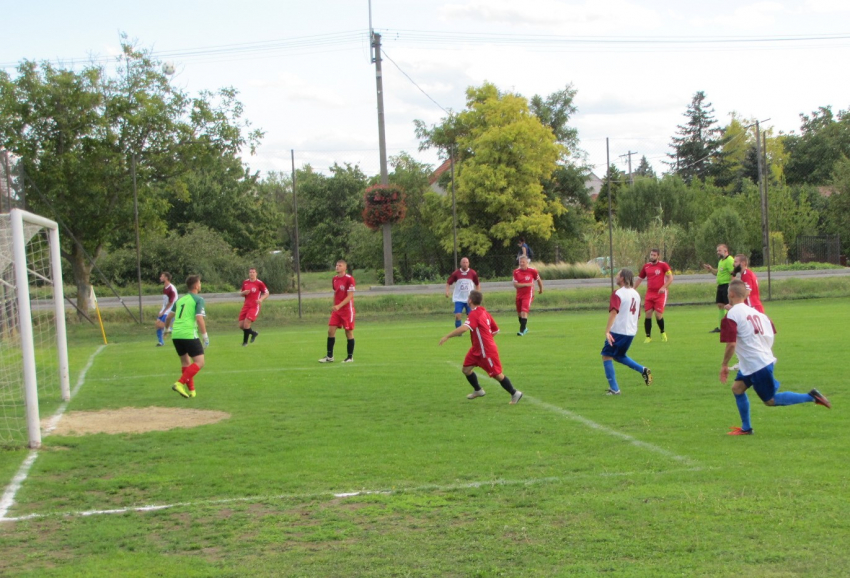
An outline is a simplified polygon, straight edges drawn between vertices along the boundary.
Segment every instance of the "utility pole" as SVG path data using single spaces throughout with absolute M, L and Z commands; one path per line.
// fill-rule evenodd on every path
M 382 185 L 388 185 L 388 177 L 386 147 L 382 80 L 381 35 L 371 30 L 371 12 L 370 14 L 370 26 L 372 54 L 372 60 L 376 68 L 376 79 L 380 162 L 380 181 Z M 391 223 L 382 224 L 384 260 L 385 286 L 393 286 L 393 264 L 391 230 Z
M 457 230 L 457 222 L 456 199 L 455 187 L 454 164 L 454 160 L 455 156 L 454 151 L 454 144 L 450 149 L 451 184 L 452 196 L 453 241 L 454 265 L 456 270 L 458 266 Z
M 758 182 L 761 204 L 762 227 L 763 255 L 764 261 L 769 270 L 770 257 L 769 244 L 769 229 L 767 211 L 768 205 L 764 175 L 764 164 L 762 154 L 762 139 L 758 120 L 755 124 L 756 132 L 757 157 L 758 165 Z M 769 292 L 768 298 L 770 298 L 770 287 Z
M 634 186 L 634 180 L 632 170 L 631 156 L 638 153 L 633 151 L 628 151 L 626 154 L 620 155 L 620 158 L 624 157 L 628 157 L 628 166 L 629 182 L 630 186 Z

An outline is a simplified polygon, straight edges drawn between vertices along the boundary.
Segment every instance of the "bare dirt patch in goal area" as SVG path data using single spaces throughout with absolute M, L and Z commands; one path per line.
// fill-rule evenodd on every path
M 229 413 L 211 410 L 156 407 L 138 408 L 127 407 L 113 410 L 85 411 L 71 411 L 62 416 L 52 434 L 69 436 L 102 433 L 114 434 L 125 433 L 143 433 L 153 431 L 164 431 L 176 428 L 190 428 L 219 422 L 230 417 Z M 42 427 L 46 426 L 46 420 L 42 420 Z

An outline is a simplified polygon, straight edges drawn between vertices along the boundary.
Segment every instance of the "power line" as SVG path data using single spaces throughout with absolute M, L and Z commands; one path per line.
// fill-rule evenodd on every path
M 400 72 L 418 89 L 430 100 L 438 107 L 442 110 L 448 115 L 452 114 L 442 106 L 414 81 L 393 59 L 389 57 L 385 50 L 382 49 L 381 51 L 384 56 L 392 63 L 393 63 Z
M 761 50 L 781 48 L 807 48 L 822 47 L 826 42 L 834 47 L 836 42 L 850 42 L 850 33 L 762 36 L 592 36 L 532 35 L 428 31 L 404 29 L 386 29 L 382 32 L 386 40 L 403 46 L 448 49 L 464 48 L 472 45 L 523 46 L 530 50 L 575 51 L 607 49 L 611 50 L 664 51 L 674 47 L 678 50 L 728 50 L 732 49 L 743 50 Z M 188 60 L 248 57 L 254 58 L 264 55 L 301 54 L 305 51 L 319 52 L 350 49 L 369 41 L 363 31 L 354 30 L 331 33 L 242 43 L 235 43 L 159 51 L 152 51 L 151 55 L 158 59 L 183 59 Z M 40 59 L 59 63 L 67 66 L 112 63 L 117 56 L 92 56 L 87 57 Z M 0 69 L 14 68 L 19 62 L 1 62 Z M 801 43 L 816 43 L 807 45 Z

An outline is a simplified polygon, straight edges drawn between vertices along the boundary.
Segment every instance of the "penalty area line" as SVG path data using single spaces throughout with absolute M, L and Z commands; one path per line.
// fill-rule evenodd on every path
M 15 519 L 5 517 L 9 510 L 14 504 L 16 495 L 29 475 L 30 470 L 38 455 L 38 450 L 34 449 L 30 451 L 28 455 L 0 498 L 0 522 Z M 86 374 L 92 366 L 95 358 L 107 345 L 101 345 L 90 357 L 86 365 L 80 374 L 74 388 L 71 392 L 71 400 L 75 397 L 85 381 Z M 48 421 L 43 432 L 43 438 L 55 430 L 62 416 L 66 410 L 69 402 L 63 402 Z
M 312 500 L 320 498 L 342 499 L 374 495 L 398 495 L 408 493 L 441 492 L 463 491 L 471 489 L 556 484 L 579 479 L 586 479 L 670 475 L 691 472 L 697 472 L 715 468 L 692 467 L 658 471 L 645 471 L 586 473 L 578 473 L 565 476 L 555 476 L 525 479 L 500 479 L 468 482 L 452 484 L 425 484 L 408 487 L 394 487 L 387 489 L 369 490 L 365 489 L 344 492 L 326 491 L 320 492 L 251 496 L 166 504 L 156 504 L 97 510 L 90 510 L 66 512 L 35 513 L 14 517 L 0 517 L 0 522 L 14 522 L 53 517 L 80 517 L 161 511 L 171 509 L 212 507 L 240 503 L 252 504 L 288 500 Z

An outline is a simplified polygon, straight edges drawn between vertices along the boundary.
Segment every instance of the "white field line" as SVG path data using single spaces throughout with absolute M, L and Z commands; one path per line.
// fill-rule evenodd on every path
M 23 483 L 27 478 L 30 470 L 38 455 L 38 450 L 31 450 L 11 482 L 6 488 L 0 500 L 0 522 L 12 519 L 5 516 L 14 504 L 14 500 Z M 90 357 L 86 365 L 80 374 L 74 388 L 71 392 L 71 400 L 75 397 L 85 381 L 86 374 L 92 366 L 95 358 L 106 346 L 102 344 Z M 59 421 L 66 410 L 69 402 L 63 402 L 46 424 L 43 433 L 44 438 L 57 428 Z
M 645 442 L 639 440 L 633 437 L 602 425 L 573 412 L 545 402 L 524 394 L 522 399 L 545 409 L 582 424 L 592 429 L 599 431 L 628 442 L 637 447 L 659 454 L 683 464 L 696 467 L 698 463 L 690 458 L 673 453 L 658 446 Z
M 51 517 L 84 517 L 100 515 L 121 514 L 133 512 L 146 512 L 180 508 L 192 508 L 216 506 L 238 503 L 252 504 L 291 500 L 305 501 L 320 498 L 346 498 L 373 495 L 398 495 L 407 493 L 460 491 L 470 489 L 515 486 L 529 486 L 561 483 L 578 479 L 668 475 L 702 471 L 707 468 L 697 467 L 658 471 L 632 472 L 613 472 L 574 474 L 567 476 L 557 476 L 519 480 L 500 479 L 451 484 L 428 484 L 403 488 L 396 488 L 377 490 L 357 490 L 345 492 L 324 491 L 323 492 L 249 496 L 243 497 L 164 504 L 156 504 L 100 510 L 91 510 L 64 512 L 53 512 L 45 514 L 35 513 L 22 516 L 0 518 L 0 522 L 14 522 Z
M 686 465 L 697 467 L 699 465 L 696 461 L 684 456 L 679 455 L 652 444 L 641 441 L 633 437 L 597 423 L 578 414 L 555 405 L 544 402 L 524 393 L 522 399 L 535 405 L 574 421 L 578 422 L 592 429 L 599 431 L 626 441 L 635 446 L 664 456 Z M 458 367 L 456 363 L 448 362 L 451 365 Z

